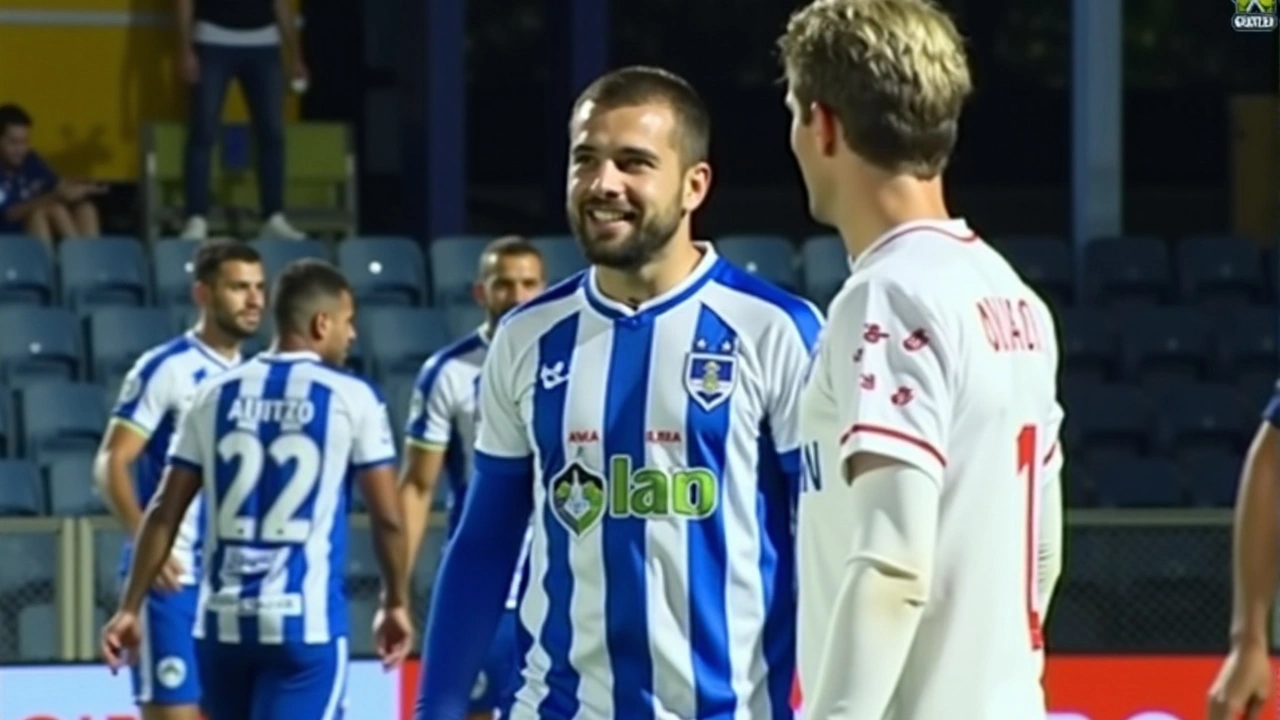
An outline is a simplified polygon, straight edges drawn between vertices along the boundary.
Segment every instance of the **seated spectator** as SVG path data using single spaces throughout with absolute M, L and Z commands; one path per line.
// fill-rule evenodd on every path
M 0 106 L 0 234 L 25 232 L 50 244 L 61 238 L 96 237 L 101 234 L 98 212 L 91 198 L 105 192 L 105 188 L 98 184 L 61 180 L 30 146 L 31 117 L 18 105 L 9 104 Z

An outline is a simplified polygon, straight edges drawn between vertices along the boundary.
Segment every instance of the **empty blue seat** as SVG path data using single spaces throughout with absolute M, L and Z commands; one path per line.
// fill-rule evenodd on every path
M 49 249 L 41 240 L 23 235 L 0 235 L 0 304 L 48 304 L 53 300 L 54 271 Z
M 2 460 L 0 464 L 0 516 L 35 516 L 43 513 L 44 505 L 38 473 L 34 465 L 28 462 L 17 460 Z
M 1280 346 L 1277 341 L 1277 325 L 1280 320 L 1280 309 L 1274 306 L 1260 307 L 1239 308 L 1228 314 L 1211 315 L 1219 352 L 1219 371 L 1223 379 L 1233 379 L 1250 372 L 1263 372 L 1273 376 L 1280 365 Z
M 1148 402 L 1141 390 L 1135 386 L 1117 383 L 1088 383 L 1077 386 L 1064 387 L 1063 400 L 1066 416 L 1064 434 L 1067 444 L 1087 464 L 1096 459 L 1122 454 L 1145 454 L 1152 445 L 1152 424 Z
M 1227 508 L 1234 506 L 1241 469 L 1241 456 L 1237 453 L 1233 453 L 1220 450 L 1204 450 L 1186 454 L 1179 462 L 1185 482 L 1189 488 L 1193 503 L 1208 507 Z
M 781 236 L 763 235 L 725 235 L 715 239 L 715 247 L 720 256 L 736 266 L 789 290 L 797 290 L 795 249 L 790 239 Z
M 1074 251 L 1064 238 L 1050 236 L 1002 237 L 991 242 L 1018 272 L 1025 282 L 1033 287 L 1053 306 L 1062 307 L 1075 296 Z
M 529 238 L 530 242 L 542 256 L 548 285 L 556 283 L 588 267 L 588 264 L 577 242 L 572 235 L 543 235 Z
M 194 280 L 194 261 L 196 253 L 200 246 L 200 241 L 173 238 L 164 238 L 152 244 L 152 266 L 156 303 L 162 307 L 192 305 L 191 286 Z
M 107 509 L 93 486 L 93 456 L 86 453 L 58 457 L 45 467 L 50 513 L 57 516 L 79 516 L 104 514 Z
M 89 335 L 90 365 L 94 379 L 103 382 L 113 382 L 126 374 L 142 353 L 172 338 L 171 323 L 168 311 L 160 308 L 137 308 L 118 307 L 96 309 L 88 319 Z
M 821 235 L 811 237 L 805 240 L 801 247 L 800 254 L 801 272 L 803 291 L 807 298 L 825 308 L 835 296 L 849 276 L 849 258 L 842 239 L 837 235 Z
M 472 303 L 454 304 L 446 308 L 448 328 L 452 339 L 458 339 L 476 330 L 486 322 L 487 316 L 485 310 Z
M 427 300 L 424 256 L 421 247 L 411 238 L 352 238 L 338 245 L 338 264 L 352 285 L 354 294 L 359 302 L 367 306 L 382 305 L 421 305 Z
M 1059 326 L 1061 338 L 1060 352 L 1063 359 L 1063 367 L 1068 371 L 1079 374 L 1088 374 L 1099 380 L 1115 376 L 1120 356 L 1110 324 L 1110 316 L 1104 311 L 1095 307 L 1076 306 L 1063 309 L 1059 314 Z
M 1085 249 L 1084 277 L 1094 298 L 1109 303 L 1155 303 L 1167 298 L 1170 293 L 1172 272 L 1169 252 L 1165 242 L 1158 238 L 1142 236 L 1099 238 L 1089 243 Z
M 261 256 L 268 283 L 272 283 L 286 265 L 297 260 L 311 258 L 329 261 L 329 254 L 323 242 L 311 239 L 295 240 L 268 238 L 259 238 L 251 243 Z
M 1228 236 L 1194 236 L 1185 238 L 1176 245 L 1175 256 L 1180 294 L 1191 302 L 1224 301 L 1247 304 L 1262 299 L 1263 275 L 1262 254 L 1257 243 L 1246 238 Z
M 94 306 L 144 306 L 148 299 L 148 265 L 143 245 L 134 238 L 97 238 L 64 241 L 57 247 L 61 277 L 61 293 L 64 303 L 72 307 L 82 309 Z
M 20 594 L 27 599 L 51 594 L 57 568 L 57 536 L 51 533 L 0 533 L 0 558 L 4 558 L 4 570 L 0 574 L 0 597 Z M 6 475 L 0 462 L 0 478 Z
M 1252 430 L 1256 425 L 1256 415 L 1245 412 L 1233 386 L 1207 383 L 1189 383 L 1169 386 L 1156 394 L 1155 403 L 1162 444 L 1171 456 L 1201 449 L 1216 449 L 1236 453 L 1242 452 Z
M 47 460 L 59 453 L 92 453 L 96 451 L 107 420 L 106 405 L 103 388 L 97 384 L 49 381 L 30 385 L 21 391 L 20 400 L 25 456 L 40 461 Z
M 1162 458 L 1118 457 L 1093 470 L 1096 481 L 1096 490 L 1101 504 L 1121 508 L 1140 508 L 1175 507 L 1184 504 L 1185 493 L 1177 467 L 1171 461 Z
M 378 374 L 384 377 L 393 373 L 415 373 L 428 356 L 450 342 L 445 313 L 441 310 L 420 308 L 380 307 L 364 311 L 359 321 L 364 335 L 366 353 L 371 360 Z
M 428 251 L 431 286 L 434 304 L 438 306 L 472 301 L 472 289 L 477 273 L 479 261 L 486 245 L 492 238 L 486 236 L 460 235 L 434 238 L 428 246 Z
M 0 362 L 5 380 L 9 385 L 18 386 L 34 381 L 49 379 L 74 379 L 79 376 L 80 360 L 78 322 L 70 311 L 60 308 L 26 307 L 0 307 Z
M 1120 312 L 1115 319 L 1115 327 L 1124 352 L 1126 371 L 1131 378 L 1148 385 L 1158 385 L 1170 382 L 1194 380 L 1200 378 L 1212 361 L 1208 332 L 1203 316 L 1193 308 L 1177 307 L 1154 308 L 1134 307 Z

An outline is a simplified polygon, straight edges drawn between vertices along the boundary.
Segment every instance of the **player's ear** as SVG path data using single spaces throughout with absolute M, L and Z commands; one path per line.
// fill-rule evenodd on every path
M 712 179 L 712 173 L 711 166 L 706 161 L 701 161 L 694 164 L 685 171 L 683 200 L 682 206 L 686 213 L 690 213 L 696 210 L 703 204 L 710 190 Z
M 310 324 L 311 335 L 315 339 L 322 339 L 328 336 L 333 325 L 333 318 L 331 314 L 322 310 L 313 313 Z
M 477 281 L 472 284 L 472 297 L 475 302 L 482 307 L 486 307 L 484 285 L 481 281 Z
M 200 282 L 193 282 L 191 288 L 191 296 L 193 301 L 197 307 L 206 307 L 212 298 L 212 292 L 210 287 L 204 283 Z
M 817 135 L 818 145 L 823 155 L 829 157 L 835 154 L 838 144 L 841 140 L 842 129 L 839 120 L 835 114 L 828 106 L 816 102 L 810 104 L 811 125 L 813 130 Z

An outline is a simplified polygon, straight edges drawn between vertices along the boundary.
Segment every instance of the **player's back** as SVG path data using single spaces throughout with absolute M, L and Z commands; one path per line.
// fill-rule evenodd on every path
M 896 718 L 948 717 L 962 707 L 965 716 L 980 720 L 1031 720 L 1044 714 L 1044 699 L 1040 689 L 1041 647 L 1035 572 L 1042 462 L 1055 446 L 1059 417 L 1056 404 L 1057 347 L 1053 320 L 1046 306 L 998 253 L 980 240 L 924 231 L 904 241 L 915 244 L 907 252 L 889 253 L 872 271 L 884 277 L 901 278 L 927 314 L 935 319 L 938 337 L 916 337 L 916 343 L 939 342 L 948 358 L 950 403 L 933 582 L 928 602 L 896 695 Z M 903 346 L 910 353 L 912 337 Z
M 329 643 L 347 634 L 347 612 L 343 581 L 347 535 L 348 477 L 359 465 L 357 445 L 370 418 L 386 419 L 378 393 L 365 381 L 325 365 L 312 353 L 264 353 L 202 387 L 192 410 L 204 456 L 216 460 L 203 470 L 211 531 L 206 542 L 206 567 L 201 596 L 203 622 L 197 622 L 196 635 L 230 644 Z M 374 429 L 386 435 L 389 448 L 389 427 Z

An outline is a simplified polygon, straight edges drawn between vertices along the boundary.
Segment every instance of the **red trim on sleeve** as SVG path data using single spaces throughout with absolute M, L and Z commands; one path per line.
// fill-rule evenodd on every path
M 866 433 L 879 435 L 902 441 L 915 446 L 929 453 L 944 467 L 946 466 L 945 456 L 935 447 L 927 441 L 895 429 L 882 426 L 862 423 L 855 423 L 840 436 L 841 447 L 857 433 Z

